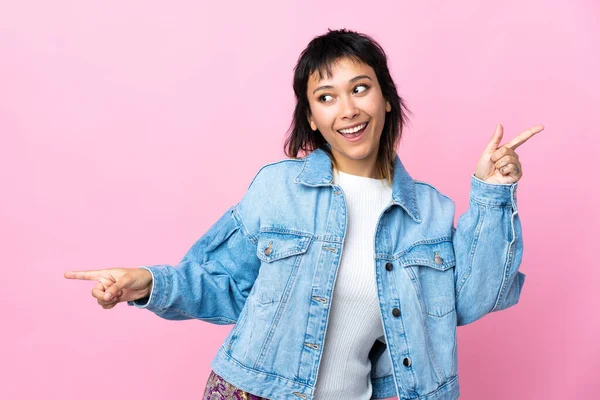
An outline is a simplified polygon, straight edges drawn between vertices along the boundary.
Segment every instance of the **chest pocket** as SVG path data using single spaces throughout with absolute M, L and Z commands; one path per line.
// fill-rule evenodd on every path
M 435 243 L 417 244 L 400 257 L 400 262 L 409 275 L 414 285 L 424 312 L 431 316 L 441 317 L 455 310 L 454 269 L 456 261 L 452 242 L 448 240 Z
M 278 303 L 285 300 L 289 295 L 289 291 L 292 287 L 297 275 L 297 271 L 301 264 L 304 255 L 308 250 L 311 239 L 310 235 L 305 236 L 293 233 L 275 232 L 260 232 L 257 247 L 257 256 L 261 261 L 261 265 L 258 276 L 253 288 L 258 304 L 263 305 Z

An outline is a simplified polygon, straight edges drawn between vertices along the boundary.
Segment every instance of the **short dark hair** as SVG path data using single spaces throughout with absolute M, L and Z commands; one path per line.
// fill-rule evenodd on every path
M 407 114 L 411 113 L 406 106 L 404 100 L 399 96 L 394 82 L 391 77 L 387 64 L 387 58 L 383 49 L 374 39 L 367 35 L 344 29 L 334 30 L 329 29 L 328 33 L 313 38 L 301 54 L 294 69 L 293 87 L 296 99 L 296 104 L 291 125 L 284 143 L 284 152 L 289 157 L 298 158 L 299 152 L 308 153 L 318 148 L 324 150 L 330 157 L 335 167 L 335 161 L 327 142 L 319 131 L 312 131 L 307 118 L 310 112 L 310 108 L 307 92 L 308 81 L 311 75 L 316 71 L 321 79 L 326 71 L 327 76 L 331 76 L 331 66 L 337 61 L 344 58 L 365 63 L 373 69 L 379 82 L 384 99 L 391 104 L 391 111 L 386 113 L 385 121 L 380 141 L 376 167 L 380 176 L 391 181 L 395 156 L 395 150 L 400 140 L 403 128 L 408 121 Z

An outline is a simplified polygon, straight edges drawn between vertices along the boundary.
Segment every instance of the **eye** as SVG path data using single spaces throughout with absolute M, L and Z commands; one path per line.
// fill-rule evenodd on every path
M 356 86 L 353 91 L 356 93 L 360 93 L 367 90 L 369 87 L 368 85 L 364 84 L 360 84 Z M 360 89 L 361 88 L 363 89 Z
M 330 100 L 325 99 L 328 98 L 334 98 L 330 95 L 327 94 L 319 96 L 318 100 L 321 102 L 329 102 Z

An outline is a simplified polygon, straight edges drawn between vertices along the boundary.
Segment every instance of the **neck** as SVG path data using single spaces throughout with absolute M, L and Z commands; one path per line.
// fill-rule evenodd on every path
M 374 160 L 365 159 L 361 160 L 352 160 L 352 162 L 348 162 L 348 160 L 344 160 L 339 157 L 335 157 L 334 153 L 335 163 L 335 168 L 339 171 L 343 172 L 347 174 L 371 178 L 376 179 L 381 179 L 383 178 L 379 172 L 376 165 L 376 159 Z

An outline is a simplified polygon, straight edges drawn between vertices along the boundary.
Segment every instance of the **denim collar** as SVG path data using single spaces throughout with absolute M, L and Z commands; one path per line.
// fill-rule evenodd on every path
M 416 200 L 415 183 L 404 167 L 397 153 L 396 152 L 394 166 L 392 188 L 392 198 L 393 204 L 401 206 L 417 223 L 421 222 Z M 303 169 L 295 179 L 295 183 L 301 183 L 310 186 L 325 186 L 333 184 L 333 174 L 331 161 L 327 153 L 323 150 L 319 148 L 309 153 L 305 158 Z

